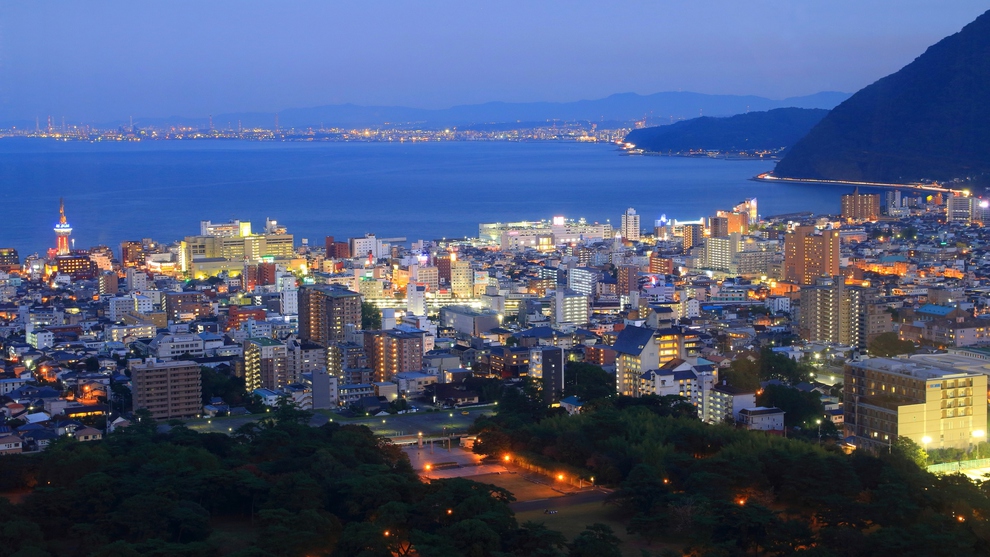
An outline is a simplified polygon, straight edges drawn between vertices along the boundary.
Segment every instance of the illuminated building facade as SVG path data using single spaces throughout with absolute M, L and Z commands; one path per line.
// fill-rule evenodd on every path
M 333 285 L 306 286 L 299 290 L 299 332 L 302 339 L 309 340 L 327 348 L 335 342 L 344 341 L 348 324 L 361 329 L 361 295 L 345 288 Z
M 793 232 L 786 235 L 785 242 L 784 280 L 804 285 L 814 284 L 817 278 L 823 276 L 839 276 L 839 255 L 840 249 L 839 232 L 835 230 L 825 230 L 816 235 L 814 226 L 797 226 Z
M 72 227 L 67 221 L 64 209 L 64 200 L 60 198 L 60 207 L 59 211 L 60 215 L 58 224 L 55 225 L 54 230 L 56 237 L 56 242 L 55 255 L 67 255 L 71 252 L 70 245 L 70 236 L 72 232 Z
M 859 194 L 857 187 L 853 194 L 841 195 L 841 215 L 843 219 L 850 220 L 865 220 L 876 221 L 880 214 L 880 194 Z
M 845 436 L 855 436 L 857 446 L 864 446 L 876 450 L 885 450 L 900 436 L 908 437 L 922 448 L 951 448 L 967 450 L 986 439 L 987 411 L 987 376 L 981 373 L 939 368 L 920 364 L 906 359 L 871 358 L 847 363 L 844 372 L 844 390 L 843 403 Z
M 197 416 L 202 412 L 201 387 L 201 374 L 199 365 L 194 362 L 175 361 L 171 362 L 158 362 L 151 360 L 145 363 L 133 363 L 129 366 L 132 376 L 133 403 L 135 410 L 147 409 L 154 419 L 186 418 Z

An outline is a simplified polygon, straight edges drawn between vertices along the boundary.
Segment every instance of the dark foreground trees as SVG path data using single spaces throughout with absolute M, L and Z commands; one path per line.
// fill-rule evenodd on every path
M 61 439 L 41 455 L 0 457 L 0 477 L 8 478 L 5 488 L 34 488 L 21 504 L 15 505 L 0 497 L 0 556 L 34 557 L 57 556 L 265 557 L 433 555 L 437 556 L 526 554 L 521 548 L 548 549 L 542 555 L 560 555 L 561 540 L 539 528 L 519 527 L 508 505 L 513 496 L 502 489 L 461 479 L 420 482 L 400 449 L 373 436 L 366 427 L 330 425 L 311 429 L 281 410 L 272 421 L 238 430 L 233 436 L 197 433 L 181 426 L 161 434 L 147 418 L 97 444 Z
M 978 486 L 962 476 L 934 476 L 921 469 L 918 448 L 900 444 L 876 457 L 861 450 L 849 456 L 832 447 L 819 447 L 816 441 L 784 438 L 722 426 L 709 425 L 675 411 L 676 404 L 630 402 L 621 398 L 609 404 L 601 404 L 578 416 L 547 415 L 541 419 L 521 419 L 512 411 L 477 422 L 478 436 L 487 442 L 476 445 L 481 452 L 510 453 L 519 458 L 617 487 L 610 503 L 618 506 L 625 518 L 628 532 L 648 542 L 679 542 L 694 555 L 896 556 L 901 555 L 970 556 L 990 554 L 990 498 L 990 482 Z M 586 536 L 581 543 L 593 548 L 595 540 Z

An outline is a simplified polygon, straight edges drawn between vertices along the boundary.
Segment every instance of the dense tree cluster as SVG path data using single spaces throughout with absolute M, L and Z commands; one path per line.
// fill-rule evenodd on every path
M 231 435 L 198 433 L 180 426 L 163 434 L 149 417 L 94 444 L 61 439 L 40 455 L 0 457 L 0 482 L 5 489 L 28 488 L 32 491 L 17 506 L 0 497 L 0 557 L 90 556 L 95 557 L 127 557 L 141 555 L 168 557 L 292 557 L 308 555 L 359 557 L 430 555 L 435 556 L 560 555 L 566 541 L 557 533 L 538 527 L 520 527 L 508 506 L 512 494 L 496 487 L 460 479 L 421 482 L 400 449 L 376 437 L 366 427 L 331 424 L 318 428 L 307 427 L 308 414 L 284 405 L 265 423 L 246 425 Z
M 753 391 L 759 389 L 761 381 L 778 380 L 794 385 L 813 379 L 814 369 L 807 364 L 795 361 L 786 355 L 775 352 L 769 347 L 764 347 L 759 353 L 753 354 L 752 358 L 744 356 L 737 358 L 732 362 L 730 368 L 719 371 L 719 378 L 728 382 L 728 384 L 741 389 Z
M 681 542 L 696 555 L 805 555 L 814 556 L 987 555 L 990 551 L 988 483 L 978 487 L 963 476 L 936 477 L 920 468 L 919 449 L 900 442 L 878 457 L 858 452 L 851 455 L 815 443 L 704 423 L 675 411 L 678 405 L 655 398 L 652 403 L 601 404 L 577 416 L 541 415 L 518 400 L 506 406 L 498 416 L 478 421 L 478 451 L 495 456 L 506 453 L 618 486 L 612 502 L 626 515 L 628 531 L 650 541 Z
M 869 343 L 868 350 L 869 355 L 873 357 L 890 357 L 913 354 L 916 350 L 913 342 L 900 339 L 897 333 L 890 332 L 878 335 Z

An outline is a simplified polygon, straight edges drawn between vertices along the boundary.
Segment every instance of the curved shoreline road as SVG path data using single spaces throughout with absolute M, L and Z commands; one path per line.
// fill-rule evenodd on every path
M 920 184 L 921 183 L 909 184 L 883 183 L 877 182 L 865 182 L 834 180 L 787 178 L 774 176 L 771 171 L 757 175 L 751 179 L 755 181 L 776 183 L 774 182 L 781 182 L 799 184 L 827 185 L 860 186 L 878 188 L 903 189 L 907 189 L 945 193 L 962 193 L 966 190 L 955 190 L 943 186 Z

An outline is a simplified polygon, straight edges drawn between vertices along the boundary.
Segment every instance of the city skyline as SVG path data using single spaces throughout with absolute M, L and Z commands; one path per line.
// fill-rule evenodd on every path
M 540 4 L 416 5 L 396 2 L 389 10 L 376 6 L 297 3 L 285 7 L 259 3 L 215 3 L 186 10 L 108 2 L 84 7 L 67 3 L 0 6 L 0 120 L 32 120 L 49 115 L 75 123 L 125 119 L 128 115 L 200 117 L 221 112 L 262 111 L 346 103 L 440 108 L 481 102 L 574 101 L 624 92 L 693 91 L 714 94 L 751 94 L 779 98 L 830 90 L 852 92 L 907 64 L 939 38 L 955 32 L 986 8 L 978 2 L 956 2 L 949 6 L 915 2 L 893 15 L 883 2 L 813 3 L 761 2 L 754 5 L 674 6 L 635 3 L 606 9 L 588 4 Z

